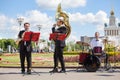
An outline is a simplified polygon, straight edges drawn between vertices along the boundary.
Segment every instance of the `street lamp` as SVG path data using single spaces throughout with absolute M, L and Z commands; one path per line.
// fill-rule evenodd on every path
M 17 20 L 19 24 L 19 30 L 20 32 L 20 28 L 22 24 L 22 23 L 24 20 L 24 18 L 20 17 L 18 17 Z
M 37 46 L 36 44 L 37 52 L 40 52 L 39 47 L 40 49 L 41 44 L 40 46 L 40 40 L 39 38 L 38 42 Z M 39 27 L 38 28 L 39 33 L 40 31 L 42 27 L 43 26 L 39 24 L 35 26 Z
M 37 25 L 39 32 L 41 30 L 42 26 L 43 25 Z

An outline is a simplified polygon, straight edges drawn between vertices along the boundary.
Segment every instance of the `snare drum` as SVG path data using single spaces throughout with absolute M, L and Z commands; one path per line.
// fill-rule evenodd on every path
M 79 64 L 83 64 L 87 57 L 88 56 L 91 54 L 87 53 L 82 53 L 84 52 L 80 53 L 79 58 Z
M 94 47 L 93 50 L 93 54 L 97 56 L 100 56 L 102 53 L 102 47 Z

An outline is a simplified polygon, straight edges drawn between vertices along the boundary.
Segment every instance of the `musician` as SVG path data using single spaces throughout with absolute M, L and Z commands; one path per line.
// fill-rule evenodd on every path
M 23 39 L 24 34 L 24 32 L 29 32 L 30 30 L 29 31 L 30 25 L 30 23 L 24 23 L 24 30 L 21 30 L 18 35 L 18 38 L 22 39 L 20 42 L 19 43 L 19 47 L 20 57 L 21 69 L 21 73 L 23 73 L 24 75 L 25 71 L 25 63 L 24 65 L 25 61 L 25 57 L 26 57 L 27 65 L 27 73 L 30 74 L 31 74 L 31 52 L 32 50 L 31 41 L 23 41 L 23 40 L 22 37 Z
M 108 60 L 108 56 L 104 51 L 104 45 L 102 41 L 99 37 L 100 36 L 99 32 L 95 32 L 95 38 L 93 39 L 92 40 L 90 43 L 91 48 L 94 49 L 94 47 L 101 47 L 102 49 L 102 51 L 101 56 L 105 56 L 105 68 L 107 68 Z M 93 53 L 94 53 L 94 52 L 93 51 Z
M 58 61 L 59 59 L 61 66 L 61 70 L 59 72 L 61 73 L 65 73 L 66 72 L 65 67 L 63 56 L 63 50 L 65 46 L 65 40 L 55 40 L 54 43 L 55 41 L 55 46 L 54 59 L 54 67 L 52 71 L 49 72 L 54 72 L 52 73 L 57 72 L 58 72 Z M 53 33 L 66 34 L 67 33 L 67 29 L 64 24 L 64 18 L 63 17 L 59 17 L 56 24 L 53 25 L 52 32 Z
M 90 43 L 91 48 L 93 49 L 93 48 L 98 46 L 103 48 L 101 49 L 104 50 L 104 45 L 102 41 L 99 37 L 100 36 L 99 32 L 95 32 L 95 38 L 93 39 L 92 40 Z

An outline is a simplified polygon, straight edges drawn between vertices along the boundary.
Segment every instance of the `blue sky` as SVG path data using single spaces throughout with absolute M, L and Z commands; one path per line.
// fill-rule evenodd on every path
M 80 36 L 93 36 L 94 34 L 94 32 L 98 31 L 102 34 L 100 35 L 104 35 L 104 25 L 105 21 L 107 24 L 109 20 L 108 19 L 110 15 L 110 12 L 113 7 L 115 14 L 115 15 L 117 19 L 117 23 L 120 22 L 120 11 L 119 6 L 120 0 L 1 0 L 0 5 L 0 21 L 1 19 L 0 26 L 0 38 L 13 38 L 13 39 L 17 38 L 17 35 L 19 30 L 19 26 L 16 19 L 18 18 L 16 17 L 22 17 L 24 18 L 24 22 L 30 22 L 31 24 L 31 30 L 36 31 L 38 31 L 38 29 L 36 25 L 42 25 L 41 34 L 41 38 L 48 39 L 49 35 L 50 31 L 51 33 L 51 28 L 53 24 L 54 22 L 55 24 L 55 18 L 54 20 L 56 10 L 58 3 L 60 3 L 61 2 L 63 10 L 63 11 L 67 12 L 70 18 L 70 22 L 72 29 L 71 35 L 69 39 L 67 40 L 79 40 L 80 38 Z

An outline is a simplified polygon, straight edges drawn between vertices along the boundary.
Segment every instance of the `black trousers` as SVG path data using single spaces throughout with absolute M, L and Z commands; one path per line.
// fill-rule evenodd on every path
M 62 70 L 65 70 L 65 67 L 63 55 L 63 51 L 64 47 L 60 47 L 56 46 L 55 48 L 54 57 L 54 69 L 58 67 L 58 61 L 60 61 L 61 66 Z
M 27 52 L 26 50 L 22 50 L 21 52 L 20 50 L 20 59 L 21 67 L 22 71 L 25 71 L 25 59 L 26 57 L 27 65 L 27 70 L 30 70 L 31 66 L 32 66 L 31 61 L 31 52 Z

